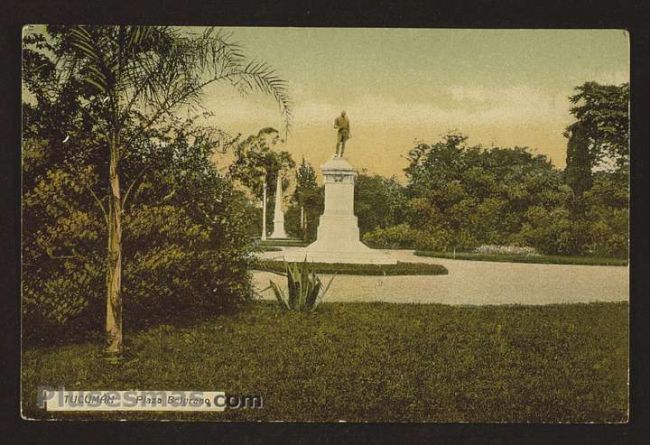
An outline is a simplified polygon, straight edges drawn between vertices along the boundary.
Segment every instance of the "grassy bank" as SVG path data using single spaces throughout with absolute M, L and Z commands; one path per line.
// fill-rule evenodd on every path
M 363 264 L 310 263 L 311 268 L 314 272 L 328 274 L 363 275 L 386 275 L 390 276 L 399 275 L 445 275 L 449 271 L 443 266 L 435 264 L 419 263 L 410 263 L 398 262 L 397 264 L 391 265 Z M 265 260 L 258 260 L 253 267 L 253 270 L 275 272 L 285 272 L 285 263 L 281 261 Z
M 415 255 L 420 256 L 441 258 L 480 261 L 505 262 L 548 264 L 592 265 L 625 266 L 629 263 L 626 259 L 578 256 L 538 255 L 524 256 L 526 255 L 511 255 L 497 254 L 491 255 L 467 252 L 446 252 L 416 251 Z
M 628 304 L 620 303 L 537 306 L 503 306 L 463 307 L 432 305 L 326 303 L 314 314 L 284 313 L 271 303 L 256 303 L 234 316 L 223 316 L 192 327 L 163 326 L 127 337 L 129 345 L 128 359 L 121 365 L 108 365 L 97 355 L 101 345 L 90 343 L 25 350 L 23 358 L 23 393 L 25 415 L 40 418 L 48 415 L 34 406 L 37 385 L 65 385 L 66 389 L 223 390 L 235 394 L 260 394 L 263 398 L 262 410 L 230 410 L 220 413 L 199 413 L 57 414 L 67 418 L 139 419 L 236 420 L 350 421 L 515 422 L 618 422 L 626 420 L 627 392 Z

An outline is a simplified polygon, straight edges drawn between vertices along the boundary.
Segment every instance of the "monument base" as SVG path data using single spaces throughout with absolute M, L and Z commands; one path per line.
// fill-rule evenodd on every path
M 267 237 L 267 239 L 274 240 L 285 240 L 291 238 L 282 230 L 283 231 L 277 230 L 279 231 L 274 231 L 272 234 Z
M 396 264 L 397 260 L 393 259 L 389 254 L 369 248 L 360 241 L 360 236 L 357 217 L 353 214 L 354 202 L 354 184 L 357 173 L 345 159 L 340 157 L 335 157 L 323 165 L 321 169 L 325 178 L 325 196 L 324 211 L 320 218 L 317 236 L 317 240 L 304 249 L 288 251 L 284 253 L 284 260 L 292 262 L 302 261 L 306 258 L 308 262 L 365 264 Z
M 282 256 L 286 262 L 300 262 L 305 260 L 316 263 L 361 264 L 397 264 L 397 260 L 383 252 L 369 248 L 359 241 L 342 245 L 332 246 L 323 244 L 317 241 L 302 249 L 298 249 L 285 252 Z

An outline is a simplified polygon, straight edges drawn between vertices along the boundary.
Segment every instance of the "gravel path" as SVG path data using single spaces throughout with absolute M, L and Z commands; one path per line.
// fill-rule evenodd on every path
M 339 302 L 366 302 L 379 301 L 399 303 L 436 303 L 462 305 L 581 303 L 603 301 L 629 301 L 629 267 L 509 263 L 457 260 L 414 256 L 413 251 L 399 250 L 386 250 L 399 261 L 410 262 L 426 262 L 444 265 L 450 273 L 444 276 L 391 276 L 387 277 L 343 275 L 337 275 L 326 297 L 326 301 Z M 267 287 L 270 279 L 286 287 L 286 278 L 267 272 L 254 272 L 254 284 L 259 290 Z M 262 293 L 263 299 L 274 299 L 271 289 Z M 277 257 L 278 252 L 266 252 L 262 257 L 269 258 Z M 324 281 L 329 278 L 323 275 Z

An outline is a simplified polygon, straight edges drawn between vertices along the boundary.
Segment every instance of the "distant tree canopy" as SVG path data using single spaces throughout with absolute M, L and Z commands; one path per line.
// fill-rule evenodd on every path
M 629 84 L 615 85 L 603 85 L 593 82 L 588 82 L 576 88 L 577 93 L 569 98 L 574 105 L 570 110 L 577 120 L 566 128 L 565 136 L 568 138 L 565 174 L 565 182 L 571 187 L 573 194 L 570 210 L 573 219 L 581 219 L 585 217 L 586 205 L 584 195 L 593 185 L 593 169 L 604 165 L 608 170 L 615 172 L 611 179 L 620 181 L 620 187 L 626 187 L 629 167 Z
M 296 166 L 291 154 L 286 151 L 279 151 L 275 149 L 280 140 L 278 131 L 269 127 L 262 129 L 255 135 L 251 135 L 243 140 L 232 143 L 235 159 L 229 168 L 229 174 L 232 179 L 239 181 L 251 191 L 258 199 L 262 198 L 264 182 L 268 188 L 267 193 L 274 194 L 277 175 L 283 172 L 287 173 Z M 284 189 L 288 186 L 288 178 L 284 177 Z
M 591 168 L 597 163 L 608 158 L 619 168 L 626 168 L 629 164 L 629 83 L 618 85 L 602 85 L 595 82 L 588 82 L 576 88 L 577 93 L 570 97 L 570 102 L 575 105 L 570 110 L 580 125 L 583 137 L 588 140 L 590 154 Z
M 312 165 L 303 158 L 300 164 L 296 169 L 295 174 L 295 188 L 287 209 L 285 222 L 288 233 L 292 236 L 306 240 L 314 240 L 320 215 L 323 210 L 324 194 L 323 187 L 318 185 L 316 177 L 316 173 Z
M 406 168 L 407 183 L 402 192 L 405 198 L 404 217 L 393 225 L 383 226 L 379 224 L 364 235 L 364 241 L 375 247 L 397 247 L 439 251 L 454 249 L 469 250 L 484 244 L 532 246 L 545 254 L 587 254 L 624 257 L 627 253 L 627 186 L 618 179 L 618 172 L 600 171 L 594 174 L 591 183 L 579 183 L 583 178 L 571 171 L 563 172 L 557 169 L 542 155 L 537 155 L 522 147 L 513 148 L 468 146 L 464 135 L 452 133 L 433 144 L 420 143 L 409 152 L 409 164 Z M 579 131 L 575 131 L 570 147 L 572 157 L 586 156 Z M 578 203 L 582 217 L 577 219 L 574 208 Z M 576 189 L 581 195 L 576 203 Z M 360 189 L 359 195 L 369 194 Z
M 361 172 L 356 179 L 354 202 L 355 213 L 358 218 L 360 231 L 362 235 L 377 228 L 384 228 L 399 224 L 405 218 L 407 201 L 404 190 L 395 177 L 386 178 L 379 175 L 371 175 Z
M 525 220 L 525 212 L 532 206 L 553 207 L 562 203 L 567 193 L 562 188 L 560 175 L 543 155 L 534 155 L 525 148 L 484 148 L 480 146 L 466 146 L 466 136 L 454 133 L 444 137 L 442 141 L 434 144 L 419 144 L 409 152 L 410 163 L 405 170 L 407 178 L 406 195 L 409 199 L 409 210 L 407 219 L 410 226 L 429 235 L 428 245 L 432 249 L 471 248 L 481 244 L 506 244 L 512 242 L 512 237 L 519 232 Z
M 567 127 L 567 165 L 564 172 L 554 168 L 545 156 L 532 154 L 527 148 L 490 148 L 466 145 L 466 136 L 456 133 L 447 134 L 441 141 L 431 144 L 419 143 L 408 153 L 409 164 L 405 169 L 407 181 L 404 191 L 407 202 L 404 223 L 385 227 L 375 223 L 369 214 L 366 221 L 377 227 L 363 236 L 365 241 L 377 247 L 409 247 L 427 250 L 471 249 L 481 244 L 509 244 L 531 246 L 544 253 L 561 254 L 585 254 L 626 257 L 628 249 L 629 85 L 604 85 L 588 82 L 576 88 L 577 92 L 569 98 L 573 105 L 570 111 L 577 120 Z
M 267 211 L 266 228 L 267 232 L 272 230 L 277 178 L 279 174 L 282 182 L 283 191 L 289 187 L 291 173 L 296 164 L 289 152 L 277 149 L 281 139 L 278 131 L 270 127 L 266 127 L 242 140 L 237 139 L 231 143 L 235 157 L 234 161 L 230 164 L 228 176 L 230 180 L 235 180 L 245 187 L 256 200 L 255 206 L 260 205 L 264 194 L 264 185 L 266 184 L 267 201 L 266 205 Z M 262 211 L 249 208 L 248 232 L 257 235 L 262 231 Z

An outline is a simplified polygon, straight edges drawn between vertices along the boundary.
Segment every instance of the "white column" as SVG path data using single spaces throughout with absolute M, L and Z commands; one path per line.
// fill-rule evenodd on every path
M 273 224 L 273 232 L 270 238 L 287 238 L 284 226 L 284 214 L 282 210 L 282 199 L 283 195 L 281 177 L 278 171 L 277 183 L 276 185 L 275 204 Z
M 267 238 L 266 233 L 266 214 L 267 194 L 267 190 L 266 177 L 264 178 L 263 187 L 263 192 L 262 207 L 263 211 L 262 220 L 263 218 L 262 225 L 262 231 L 261 238 L 264 242 Z

